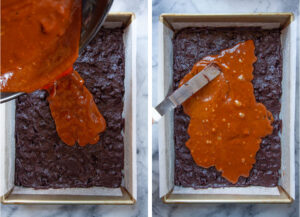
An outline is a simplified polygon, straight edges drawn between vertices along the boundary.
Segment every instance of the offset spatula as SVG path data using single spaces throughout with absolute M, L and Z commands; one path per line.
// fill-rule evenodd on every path
M 164 99 L 159 105 L 152 109 L 152 121 L 155 122 L 159 121 L 161 117 L 178 106 L 179 105 L 180 105 L 195 93 L 219 75 L 221 71 L 219 67 L 215 64 L 211 64 L 206 67 L 203 70 L 193 77 L 183 85 L 177 89 L 169 96 Z

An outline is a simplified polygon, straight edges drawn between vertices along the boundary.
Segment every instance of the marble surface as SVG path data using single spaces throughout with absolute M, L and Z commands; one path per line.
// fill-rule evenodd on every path
M 122 0 L 114 0 L 114 1 L 111 11 L 118 12 L 134 12 L 137 20 L 137 29 L 144 31 L 137 31 L 137 91 L 137 127 L 137 147 L 138 197 L 138 202 L 132 206 L 114 206 L 110 205 L 106 206 L 93 206 L 58 205 L 52 205 L 44 206 L 32 205 L 28 206 L 22 205 L 17 206 L 13 205 L 0 205 L 0 216 L 3 217 L 82 217 L 121 216 L 127 217 L 142 216 L 147 216 L 147 92 L 147 66 L 147 0 L 132 0 L 128 1 Z
M 153 15 L 152 20 L 153 30 L 152 34 L 153 40 L 152 71 L 153 95 L 153 105 L 158 105 L 156 88 L 158 60 L 158 18 L 160 14 L 165 13 L 241 13 L 264 12 L 293 12 L 299 25 L 299 18 L 298 16 L 299 0 L 241 0 L 182 0 L 153 0 Z M 158 155 L 157 126 L 153 126 L 153 174 L 153 209 L 153 216 L 170 216 L 174 217 L 179 216 L 201 216 L 217 217 L 230 216 L 237 217 L 241 216 L 246 217 L 299 217 L 299 152 L 296 153 L 296 170 L 297 194 L 296 201 L 290 205 L 279 204 L 281 205 L 247 204 L 231 204 L 207 205 L 193 204 L 189 205 L 183 204 L 169 205 L 163 204 L 159 198 L 158 187 Z M 297 105 L 298 107 L 296 112 L 297 116 L 296 125 L 296 147 L 299 147 L 299 61 L 299 53 L 298 51 L 297 76 Z M 297 45 L 299 51 L 299 34 L 298 32 Z

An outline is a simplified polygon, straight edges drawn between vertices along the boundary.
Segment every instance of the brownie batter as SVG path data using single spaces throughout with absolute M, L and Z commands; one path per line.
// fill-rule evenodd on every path
M 174 72 L 173 81 L 175 90 L 178 86 L 180 81 L 192 68 L 194 64 L 205 56 L 218 54 L 222 50 L 232 47 L 240 42 L 248 40 L 253 40 L 255 44 L 255 55 L 258 60 L 254 63 L 253 80 L 254 92 L 257 102 L 262 102 L 272 114 L 274 118 L 272 134 L 262 139 L 259 151 L 257 152 L 256 161 L 250 173 L 250 177 L 240 177 L 236 184 L 232 184 L 222 177 L 220 173 L 213 166 L 207 169 L 197 166 L 185 144 L 189 137 L 187 131 L 190 119 L 183 111 L 182 105 L 175 109 L 174 116 L 175 163 L 175 185 L 187 187 L 201 188 L 235 186 L 277 186 L 280 175 L 279 171 L 281 163 L 281 147 L 279 134 L 281 130 L 281 121 L 279 117 L 281 106 L 280 102 L 281 94 L 282 66 L 282 62 L 280 38 L 280 30 L 263 30 L 256 28 L 186 28 L 176 33 L 173 40 L 174 58 Z
M 68 146 L 61 141 L 57 134 L 55 124 L 50 112 L 49 105 L 46 99 L 49 94 L 45 91 L 36 91 L 30 94 L 19 97 L 16 103 L 16 150 L 15 173 L 15 185 L 40 189 L 72 187 L 89 187 L 96 186 L 111 187 L 115 188 L 121 185 L 123 175 L 122 172 L 124 164 L 124 148 L 122 132 L 124 125 L 124 121 L 122 117 L 123 107 L 124 83 L 125 69 L 124 56 L 123 29 L 102 29 L 93 40 L 85 49 L 75 63 L 74 67 L 85 81 L 85 85 L 93 95 L 98 108 L 106 120 L 107 126 L 106 130 L 100 134 L 100 140 L 94 145 L 88 145 L 82 148 L 77 144 L 74 146 Z

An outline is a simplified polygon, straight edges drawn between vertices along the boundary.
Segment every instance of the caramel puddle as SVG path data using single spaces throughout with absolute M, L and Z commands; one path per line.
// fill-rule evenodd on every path
M 256 153 L 259 149 L 262 138 L 272 133 L 273 129 L 271 125 L 273 118 L 272 114 L 266 108 L 262 103 L 257 103 L 254 94 L 253 86 L 251 82 L 253 78 L 253 63 L 257 60 L 254 53 L 255 47 L 252 40 L 240 43 L 229 49 L 224 50 L 218 55 L 208 56 L 196 63 L 191 71 L 181 80 L 180 85 L 182 85 L 209 64 L 214 63 L 218 65 L 222 72 L 218 77 L 183 103 L 184 112 L 190 116 L 190 123 L 188 128 L 188 132 L 190 139 L 185 143 L 189 149 L 196 164 L 206 168 L 215 166 L 218 171 L 222 172 L 222 176 L 232 183 L 236 183 L 240 176 L 248 177 L 251 169 L 256 160 Z
M 94 144 L 98 142 L 99 138 L 99 133 L 103 132 L 106 128 L 106 124 L 105 120 L 99 111 L 93 99 L 92 95 L 84 85 L 84 81 L 76 71 L 73 71 L 72 73 L 61 78 L 49 89 L 48 88 L 49 94 L 48 100 L 52 116 L 55 121 L 57 133 L 63 142 L 71 146 L 78 142 L 79 146 L 84 146 L 87 144 Z

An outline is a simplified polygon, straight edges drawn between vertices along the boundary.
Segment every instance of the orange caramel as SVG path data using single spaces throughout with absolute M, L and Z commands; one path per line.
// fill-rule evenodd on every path
M 215 166 L 218 171 L 222 172 L 222 176 L 232 183 L 236 183 L 240 176 L 248 177 L 251 169 L 256 160 L 256 153 L 259 149 L 262 138 L 272 133 L 273 129 L 271 125 L 273 118 L 272 114 L 266 108 L 262 103 L 257 103 L 254 94 L 253 86 L 251 82 L 253 78 L 253 63 L 257 60 L 254 53 L 255 47 L 252 40 L 240 43 L 231 48 L 221 51 L 220 55 L 207 56 L 195 64 L 190 72 L 181 80 L 180 85 L 182 85 L 209 64 L 214 63 L 218 65 L 222 72 L 220 75 L 186 101 L 183 104 L 184 112 L 191 117 L 188 129 L 189 139 L 186 143 L 196 164 L 206 168 Z
M 74 63 L 78 56 L 79 45 L 81 25 L 81 0 L 64 0 L 60 1 L 48 0 L 7 0 L 2 2 L 1 9 L 1 61 L 0 88 L 2 92 L 31 92 L 41 88 L 54 80 Z
M 106 123 L 103 117 L 99 111 L 93 99 L 92 95 L 84 85 L 84 81 L 76 71 L 73 71 L 72 73 L 61 78 L 55 83 L 53 87 L 48 90 L 50 94 L 48 98 L 52 116 L 55 121 L 57 133 L 63 142 L 71 146 L 78 142 L 79 146 L 84 146 L 87 144 L 95 144 L 99 139 L 99 133 L 103 132 L 106 127 Z
M 1 22 L 1 62 L 0 85 L 1 92 L 31 92 L 42 88 L 52 92 L 48 98 L 52 115 L 55 121 L 58 134 L 62 141 L 69 145 L 74 145 L 76 141 L 81 146 L 88 144 L 95 144 L 99 139 L 99 134 L 105 130 L 106 124 L 95 103 L 91 94 L 83 84 L 84 83 L 79 74 L 73 70 L 72 65 L 78 57 L 79 44 L 81 27 L 81 0 L 62 0 L 58 1 L 50 0 L 7 0 L 2 3 L 1 8 L 2 17 Z

